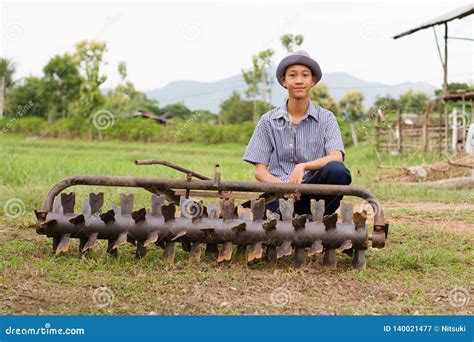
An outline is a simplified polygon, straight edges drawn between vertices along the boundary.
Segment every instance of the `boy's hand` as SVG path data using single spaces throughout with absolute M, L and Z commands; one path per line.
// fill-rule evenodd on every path
M 293 184 L 297 184 L 301 183 L 305 173 L 305 167 L 303 163 L 299 163 L 301 164 L 297 164 L 294 169 L 288 180 L 288 183 Z

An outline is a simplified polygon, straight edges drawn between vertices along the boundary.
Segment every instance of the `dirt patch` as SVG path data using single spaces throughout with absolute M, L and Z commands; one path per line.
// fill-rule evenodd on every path
M 444 228 L 456 233 L 463 234 L 469 232 L 474 234 L 474 225 L 454 215 L 457 211 L 463 210 L 472 211 L 474 221 L 474 204 L 451 204 L 431 202 L 405 202 L 401 203 L 383 203 L 383 207 L 386 220 L 392 225 L 403 225 L 424 228 L 435 227 Z M 369 223 L 373 216 L 373 212 L 370 206 L 366 205 L 354 205 L 354 211 L 368 210 L 369 214 Z M 419 215 L 412 213 L 399 212 L 399 210 L 406 210 L 407 208 L 411 211 L 428 212 L 433 212 L 433 216 Z M 453 215 L 439 216 L 440 211 L 452 211 Z

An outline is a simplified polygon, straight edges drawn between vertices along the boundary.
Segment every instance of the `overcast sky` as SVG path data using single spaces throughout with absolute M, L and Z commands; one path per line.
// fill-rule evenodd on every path
M 130 79 L 141 91 L 161 87 L 174 80 L 214 81 L 240 73 L 242 68 L 250 67 L 251 55 L 267 47 L 275 50 L 275 65 L 285 55 L 278 38 L 285 33 L 299 33 L 304 35 L 303 47 L 320 63 L 323 72 L 346 72 L 364 80 L 394 84 L 407 81 L 423 81 L 439 86 L 442 82 L 442 70 L 432 29 L 427 29 L 394 41 L 392 36 L 463 5 L 467 5 L 470 1 L 418 2 L 340 2 L 284 3 L 274 4 L 267 2 L 223 3 L 131 3 L 123 2 L 43 3 L 37 1 L 33 3 L 3 2 L 1 8 L 1 55 L 13 59 L 17 67 L 16 78 L 31 75 L 40 75 L 42 68 L 53 55 L 73 51 L 75 43 L 84 39 L 105 40 L 109 46 L 105 58 L 107 65 L 104 70 L 108 77 L 105 87 L 114 86 L 118 79 L 117 66 L 120 61 L 126 61 Z M 474 42 L 459 40 L 449 40 L 449 81 L 474 82 Z M 473 38 L 473 16 L 449 23 L 449 36 Z M 438 26 L 437 31 L 441 45 L 442 28 Z

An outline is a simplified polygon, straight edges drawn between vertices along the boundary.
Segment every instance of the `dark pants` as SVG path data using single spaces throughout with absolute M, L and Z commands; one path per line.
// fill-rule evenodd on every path
M 336 161 L 331 161 L 319 170 L 311 171 L 311 175 L 306 178 L 301 184 L 322 184 L 345 185 L 350 185 L 352 180 L 350 171 L 345 166 L 342 162 Z M 311 214 L 310 205 L 310 199 L 321 200 L 325 200 L 325 215 L 329 215 L 335 212 L 339 208 L 340 202 L 343 196 L 325 195 L 301 195 L 301 199 L 295 202 L 294 209 L 295 207 L 295 213 L 299 215 L 306 214 Z M 276 200 L 266 205 L 266 209 L 279 213 L 279 201 Z

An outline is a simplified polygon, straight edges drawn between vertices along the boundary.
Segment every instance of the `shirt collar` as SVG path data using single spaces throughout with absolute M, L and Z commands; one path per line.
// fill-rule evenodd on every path
M 278 107 L 273 117 L 273 119 L 283 118 L 287 121 L 290 121 L 287 108 L 287 100 L 289 99 L 285 99 L 283 103 Z M 309 116 L 313 117 L 316 121 L 319 121 L 319 106 L 317 106 L 310 101 L 309 102 L 308 108 L 303 118 L 304 119 L 308 117 Z

